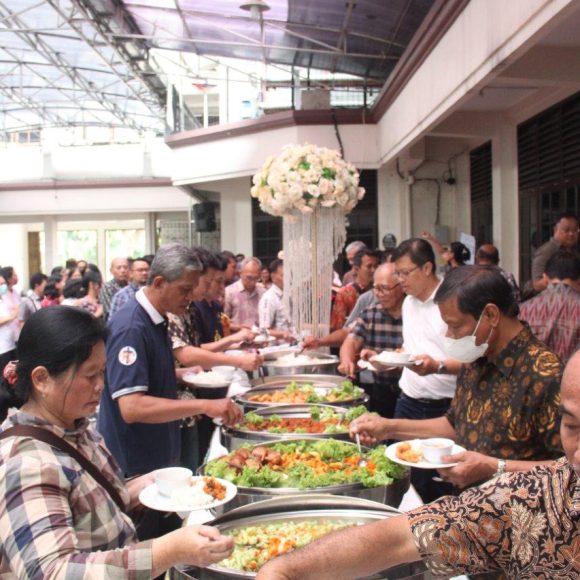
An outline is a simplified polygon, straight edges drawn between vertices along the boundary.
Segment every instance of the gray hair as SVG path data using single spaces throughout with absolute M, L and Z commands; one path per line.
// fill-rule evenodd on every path
M 186 272 L 193 271 L 202 271 L 203 267 L 200 261 L 191 248 L 179 243 L 170 243 L 162 246 L 158 249 L 152 262 L 149 274 L 148 284 L 152 284 L 155 277 L 159 276 L 163 277 L 166 281 L 171 282 L 181 278 Z
M 347 253 L 353 251 L 359 252 L 362 249 L 366 249 L 367 247 L 365 243 L 361 241 L 354 241 L 352 242 L 346 246 L 345 251 Z
M 262 268 L 262 262 L 257 257 L 253 257 L 249 256 L 251 257 L 246 257 L 241 263 L 240 269 L 242 269 L 247 265 L 251 263 L 256 263 L 261 270 Z

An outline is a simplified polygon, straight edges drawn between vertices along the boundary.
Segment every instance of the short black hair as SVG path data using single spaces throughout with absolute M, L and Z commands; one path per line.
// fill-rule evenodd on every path
M 353 258 L 352 262 L 353 266 L 361 267 L 362 263 L 364 257 L 367 256 L 371 258 L 376 258 L 379 262 L 381 257 L 379 252 L 365 247 L 357 251 Z
M 30 289 L 33 289 L 40 285 L 49 278 L 44 273 L 40 272 L 36 272 L 30 277 L 29 286 Z
M 569 279 L 576 282 L 580 277 L 580 258 L 573 253 L 561 250 L 551 256 L 548 260 L 545 267 L 545 274 L 550 279 L 558 279 L 562 280 Z
M 228 250 L 224 250 L 221 252 L 221 256 L 225 258 L 225 259 L 229 261 L 232 260 L 236 261 L 236 257 L 233 252 L 232 252 Z
M 224 273 L 228 266 L 229 262 L 229 260 L 220 253 L 214 255 L 216 262 L 217 266 L 218 264 L 217 270 Z
M 65 306 L 54 306 L 49 308 L 43 308 L 32 314 L 22 328 L 17 349 L 17 363 L 16 367 L 17 383 L 13 386 L 0 378 L 0 418 L 4 418 L 9 408 L 13 406 L 19 407 L 29 399 L 33 388 L 31 373 L 37 366 L 44 366 L 51 377 L 57 377 L 71 368 L 76 371 L 90 356 L 96 343 L 106 340 L 107 330 L 101 321 L 82 309 Z
M 460 311 L 478 320 L 486 305 L 495 304 L 503 314 L 513 319 L 519 314 L 519 308 L 515 300 L 510 286 L 498 267 L 481 265 L 469 266 L 454 268 L 447 273 L 435 295 L 434 302 L 440 303 L 455 297 Z
M 450 250 L 453 254 L 454 258 L 459 264 L 464 265 L 471 257 L 471 253 L 469 249 L 463 243 L 458 241 L 455 241 L 450 244 Z
M 56 276 L 50 276 L 47 281 L 47 284 L 44 290 L 44 296 L 52 300 L 58 298 L 61 294 L 60 290 L 58 289 L 56 285 L 62 282 L 62 278 L 60 275 Z
M 432 274 L 435 275 L 436 269 L 435 255 L 432 246 L 427 240 L 420 238 L 412 238 L 402 241 L 392 254 L 392 261 L 394 262 L 405 256 L 409 257 L 413 264 L 420 267 L 427 263 L 432 263 Z
M 0 269 L 0 276 L 2 276 L 7 283 L 8 279 L 12 276 L 14 272 L 14 268 L 11 266 L 6 266 L 1 268 Z
M 64 270 L 66 269 L 61 266 L 55 266 L 51 271 L 50 276 L 59 276 L 61 277 L 63 273 L 63 269 Z
M 84 296 L 83 289 L 83 279 L 77 278 L 70 278 L 65 284 L 62 294 L 64 298 L 71 298 L 76 299 L 80 298 Z
M 491 246 L 493 250 L 485 251 L 482 246 L 477 250 L 476 257 L 479 259 L 488 261 L 497 266 L 499 263 L 499 251 L 495 246 Z
M 570 211 L 566 211 L 559 214 L 556 219 L 554 223 L 554 227 L 563 219 L 572 219 L 576 221 L 578 224 L 579 220 L 579 219 L 577 215 Z
M 276 258 L 269 263 L 268 268 L 269 273 L 272 274 L 276 272 L 282 265 L 283 267 L 283 260 Z
M 194 255 L 198 259 L 202 266 L 202 273 L 206 273 L 208 269 L 219 270 L 219 263 L 217 262 L 215 254 L 210 251 L 206 248 L 202 246 L 198 246 L 192 248 Z

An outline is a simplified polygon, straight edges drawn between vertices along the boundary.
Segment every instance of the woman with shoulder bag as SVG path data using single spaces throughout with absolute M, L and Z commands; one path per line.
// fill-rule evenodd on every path
M 179 563 L 203 566 L 219 561 L 231 553 L 234 543 L 213 528 L 205 526 L 186 527 L 149 541 L 137 542 L 133 523 L 125 511 L 137 505 L 139 492 L 154 479 L 149 474 L 135 479 L 126 486 L 119 467 L 99 436 L 89 425 L 88 417 L 95 412 L 102 392 L 105 364 L 104 330 L 102 324 L 87 312 L 74 308 L 55 306 L 35 313 L 24 325 L 18 347 L 19 360 L 8 368 L 2 388 L 23 403 L 20 410 L 10 413 L 0 428 L 0 578 L 152 578 Z

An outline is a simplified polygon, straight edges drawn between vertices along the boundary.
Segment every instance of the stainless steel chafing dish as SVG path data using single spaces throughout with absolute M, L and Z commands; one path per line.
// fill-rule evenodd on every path
M 221 514 L 241 506 L 274 498 L 289 498 L 296 495 L 321 493 L 365 499 L 396 507 L 400 505 L 403 496 L 410 487 L 410 472 L 408 468 L 403 479 L 395 480 L 387 486 L 366 487 L 360 482 L 351 483 L 305 489 L 290 487 L 246 487 L 237 485 L 238 493 L 232 501 L 214 510 L 217 515 Z M 197 470 L 197 475 L 205 475 L 207 463 L 203 463 Z M 261 444 L 262 446 L 269 447 L 277 443 L 285 443 L 289 441 L 279 440 Z M 353 452 L 357 451 L 355 443 L 343 441 L 342 443 L 353 446 Z M 311 438 L 302 435 L 302 440 Z
M 316 373 L 335 373 L 339 361 L 337 356 L 322 352 L 316 351 L 306 350 L 299 355 L 300 359 L 297 358 L 297 364 L 291 365 L 279 365 L 275 363 L 282 357 L 294 353 L 296 350 L 289 349 L 287 350 L 279 350 L 274 352 L 264 353 L 264 361 L 263 365 L 264 373 L 269 376 L 274 375 L 290 375 Z M 314 359 L 311 364 L 298 363 L 305 356 Z
M 286 522 L 312 520 L 336 520 L 361 525 L 400 515 L 400 510 L 369 500 L 323 494 L 305 494 L 287 498 L 276 498 L 238 508 L 222 516 L 210 523 L 224 533 L 228 533 L 246 526 L 264 525 L 279 522 Z M 206 580 L 242 579 L 246 580 L 255 578 L 256 574 L 223 567 L 218 563 L 205 568 L 187 567 L 179 567 L 172 571 L 172 578 Z M 421 563 L 397 567 L 372 576 L 372 580 L 385 579 L 416 579 L 423 578 L 424 567 Z
M 244 444 L 255 444 L 277 440 L 303 439 L 306 435 L 310 438 L 325 439 L 331 438 L 348 441 L 349 437 L 348 431 L 341 433 L 298 433 L 294 432 L 284 433 L 276 433 L 265 431 L 255 431 L 234 426 L 221 425 L 220 440 L 222 445 L 231 451 L 238 448 Z M 254 412 L 265 419 L 269 419 L 273 415 L 278 415 L 282 418 L 311 418 L 311 408 L 324 409 L 330 409 L 342 416 L 347 412 L 347 408 L 318 404 L 306 404 L 304 405 L 288 405 L 270 406 Z
M 283 391 L 292 381 L 300 385 L 312 385 L 320 395 L 340 386 L 347 378 L 336 375 L 326 375 L 302 374 L 300 375 L 277 376 L 265 377 L 262 379 L 255 379 L 251 381 L 252 388 L 248 391 L 235 397 L 234 400 L 243 407 L 244 411 L 259 409 L 289 403 L 274 403 L 253 401 L 249 398 L 260 394 L 270 393 L 277 391 Z M 368 403 L 369 398 L 366 393 L 362 392 L 351 399 L 339 401 L 332 403 L 326 402 L 322 404 L 351 408 L 352 406 L 365 405 Z

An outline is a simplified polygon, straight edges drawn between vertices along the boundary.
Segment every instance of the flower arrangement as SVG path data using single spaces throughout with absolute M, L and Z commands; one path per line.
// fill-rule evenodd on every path
M 313 213 L 318 206 L 327 208 L 341 206 L 345 214 L 350 212 L 364 196 L 365 190 L 359 186 L 359 173 L 353 165 L 345 161 L 338 151 L 309 144 L 302 145 L 287 145 L 279 156 L 270 156 L 261 169 L 254 177 L 251 195 L 259 200 L 261 209 L 265 212 L 277 216 L 285 216 L 293 214 L 296 210 L 304 214 Z

